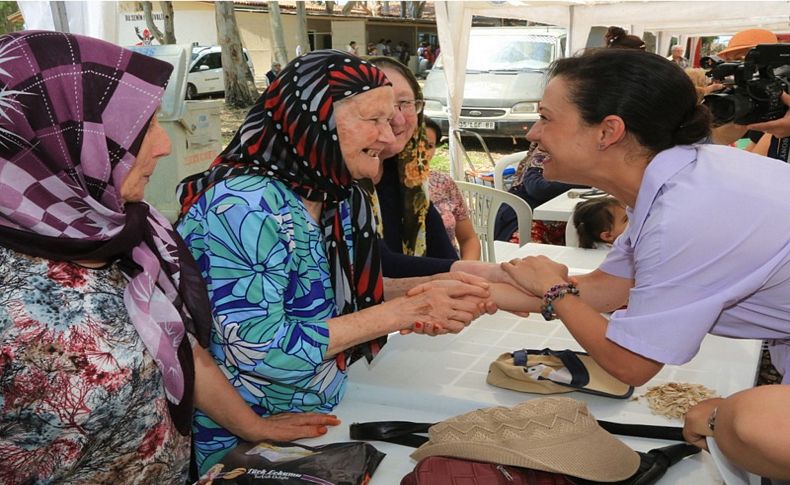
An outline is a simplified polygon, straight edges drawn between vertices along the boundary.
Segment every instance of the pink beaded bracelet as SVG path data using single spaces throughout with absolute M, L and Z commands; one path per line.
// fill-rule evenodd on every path
M 553 303 L 554 301 L 563 297 L 568 294 L 575 295 L 579 295 L 579 291 L 575 284 L 575 280 L 570 281 L 572 282 L 558 284 L 551 287 L 543 296 L 543 304 L 541 308 L 541 313 L 545 320 L 549 321 L 554 319 L 556 315 L 554 312 Z

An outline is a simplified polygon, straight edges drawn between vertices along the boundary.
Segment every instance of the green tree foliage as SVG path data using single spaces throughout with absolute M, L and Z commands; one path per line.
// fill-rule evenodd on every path
M 9 16 L 20 11 L 16 1 L 0 1 L 0 34 L 12 32 L 20 30 L 23 28 L 22 22 L 13 22 L 8 20 Z

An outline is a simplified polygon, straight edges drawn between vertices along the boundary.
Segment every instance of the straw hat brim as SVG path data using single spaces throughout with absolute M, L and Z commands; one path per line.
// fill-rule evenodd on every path
M 447 456 L 514 466 L 559 473 L 593 481 L 610 482 L 625 480 L 637 472 L 640 462 L 639 454 L 601 428 L 588 430 L 571 441 L 566 440 L 551 443 L 552 440 L 529 442 L 525 440 L 503 440 L 497 443 L 485 442 L 466 442 L 425 443 L 411 455 L 416 461 L 431 456 Z
M 719 56 L 730 56 L 739 53 L 744 53 L 760 44 L 774 44 L 778 42 L 776 35 L 772 32 L 762 29 L 748 29 L 737 33 L 733 36 L 727 48 L 718 53 Z
M 733 55 L 737 53 L 744 53 L 754 48 L 757 44 L 752 45 L 745 45 L 735 46 L 724 49 L 717 54 L 720 57 L 724 56 Z

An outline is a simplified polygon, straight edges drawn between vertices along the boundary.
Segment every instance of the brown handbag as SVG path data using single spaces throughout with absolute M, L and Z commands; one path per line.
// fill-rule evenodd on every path
M 422 460 L 416 465 L 414 470 L 405 476 L 401 481 L 401 485 L 573 485 L 563 474 L 536 470 L 440 456 L 431 456 Z

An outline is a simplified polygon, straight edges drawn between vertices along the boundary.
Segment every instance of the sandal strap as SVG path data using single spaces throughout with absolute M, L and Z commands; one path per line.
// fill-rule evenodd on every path
M 547 348 L 541 350 L 535 349 L 523 349 L 512 352 L 515 366 L 528 367 L 528 355 L 550 356 L 557 357 L 568 370 L 571 375 L 571 380 L 570 384 L 562 383 L 572 387 L 581 388 L 587 385 L 590 380 L 589 374 L 584 364 L 578 356 L 576 352 L 569 350 L 555 351 Z M 551 380 L 540 377 L 540 379 Z

